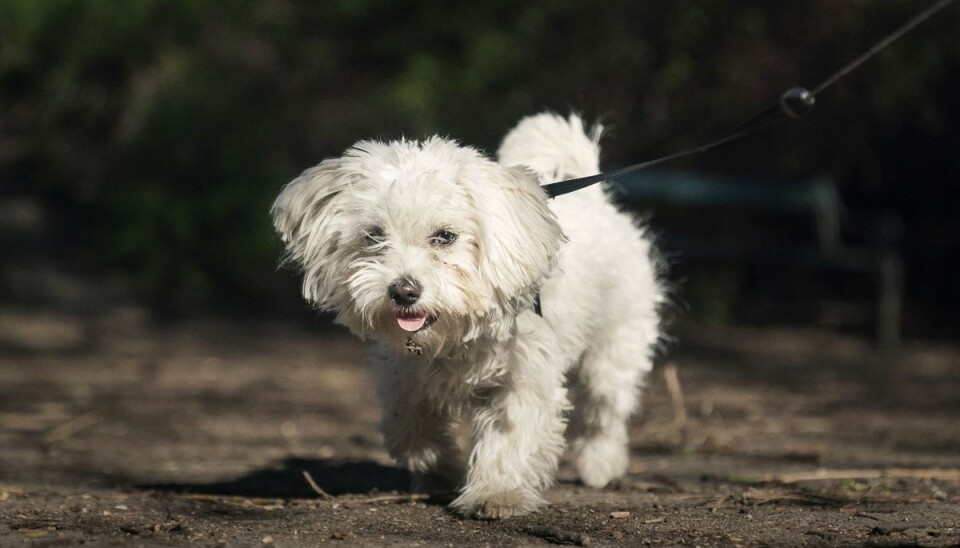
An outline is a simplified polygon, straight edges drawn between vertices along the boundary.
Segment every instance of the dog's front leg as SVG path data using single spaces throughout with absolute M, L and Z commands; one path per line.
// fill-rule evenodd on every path
M 487 519 L 498 519 L 530 513 L 547 504 L 539 493 L 552 484 L 564 443 L 565 422 L 563 416 L 568 404 L 562 376 L 545 352 L 535 350 L 528 345 L 518 344 L 506 358 L 510 360 L 503 382 L 478 404 L 473 417 L 474 445 L 470 456 L 466 483 L 459 497 L 450 505 L 465 515 Z
M 434 405 L 423 397 L 417 385 L 416 376 L 409 371 L 410 364 L 381 363 L 378 393 L 382 406 L 383 414 L 381 428 L 388 451 L 398 464 L 414 474 L 411 491 L 435 494 L 452 494 L 463 484 L 464 468 L 459 449 L 450 431 L 450 419 Z

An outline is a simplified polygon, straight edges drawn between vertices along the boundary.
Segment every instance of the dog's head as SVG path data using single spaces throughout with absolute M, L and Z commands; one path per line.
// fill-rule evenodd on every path
M 290 259 L 304 270 L 303 296 L 319 308 L 336 312 L 337 320 L 362 337 L 372 337 L 388 344 L 402 345 L 410 340 L 435 354 L 485 333 L 506 336 L 518 307 L 528 305 L 540 281 L 548 272 L 563 236 L 534 174 L 519 168 L 504 168 L 472 149 L 444 139 L 433 138 L 423 142 L 400 141 L 388 143 L 361 141 L 339 158 L 325 160 L 285 186 L 271 210 L 275 226 L 286 245 Z

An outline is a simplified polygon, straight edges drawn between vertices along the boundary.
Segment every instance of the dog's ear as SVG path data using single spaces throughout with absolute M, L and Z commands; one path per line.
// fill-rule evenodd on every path
M 336 290 L 336 281 L 333 277 L 339 266 L 336 260 L 342 220 L 342 206 L 338 197 L 352 182 L 350 175 L 344 170 L 340 159 L 330 159 L 308 169 L 284 187 L 270 210 L 274 225 L 286 247 L 288 255 L 287 260 L 304 268 L 303 294 L 306 299 L 322 307 Z
M 507 168 L 493 164 L 478 170 L 477 174 L 482 180 L 474 181 L 472 186 L 479 190 L 475 198 L 482 222 L 484 234 L 480 241 L 480 254 L 479 267 L 481 276 L 488 280 L 500 299 L 505 302 L 529 292 L 539 284 L 552 267 L 556 253 L 564 237 L 556 218 L 548 206 L 546 193 L 540 188 L 536 174 L 522 167 Z

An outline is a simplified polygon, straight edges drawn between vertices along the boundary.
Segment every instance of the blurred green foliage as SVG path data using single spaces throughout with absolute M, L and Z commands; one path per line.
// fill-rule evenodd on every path
M 909 0 L 870 2 L 826 0 L 781 4 L 723 0 L 638 0 L 589 3 L 566 0 L 457 2 L 358 0 L 241 2 L 237 0 L 0 0 L 0 168 L 5 194 L 35 197 L 57 214 L 64 237 L 72 237 L 99 268 L 125 273 L 145 296 L 195 301 L 267 291 L 279 251 L 266 211 L 281 185 L 306 167 L 362 138 L 446 134 L 489 150 L 519 117 L 545 108 L 580 111 L 613 124 L 606 157 L 624 163 L 690 145 L 739 121 L 799 82 L 812 85 L 916 12 L 917 3 Z M 829 92 L 814 122 L 767 139 L 755 140 L 697 160 L 697 167 L 797 177 L 827 170 L 839 178 L 856 201 L 902 207 L 905 217 L 924 217 L 917 234 L 956 228 L 943 212 L 926 219 L 930 205 L 944 199 L 943 182 L 957 183 L 957 138 L 958 10 L 953 8 Z M 920 187 L 928 198 L 913 196 Z

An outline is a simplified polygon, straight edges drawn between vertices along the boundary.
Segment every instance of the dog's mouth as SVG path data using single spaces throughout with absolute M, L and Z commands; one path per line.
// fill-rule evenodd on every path
M 396 312 L 395 316 L 399 327 L 404 331 L 412 333 L 421 331 L 427 328 L 436 321 L 436 317 L 419 311 L 401 310 Z

